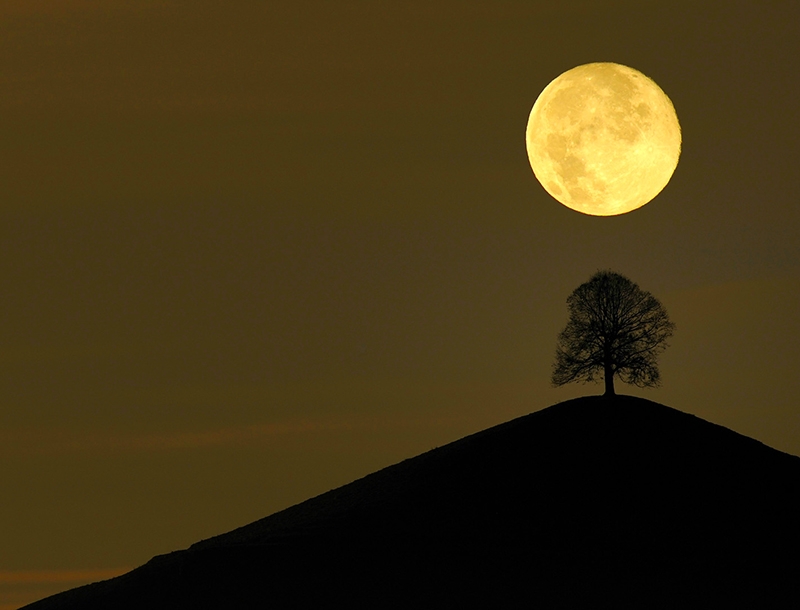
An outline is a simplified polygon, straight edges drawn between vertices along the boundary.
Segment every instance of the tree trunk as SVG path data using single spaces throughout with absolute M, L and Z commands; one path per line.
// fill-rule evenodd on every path
M 604 367 L 604 373 L 605 391 L 604 396 L 614 396 L 615 394 L 613 382 L 614 372 L 611 364 L 607 361 Z

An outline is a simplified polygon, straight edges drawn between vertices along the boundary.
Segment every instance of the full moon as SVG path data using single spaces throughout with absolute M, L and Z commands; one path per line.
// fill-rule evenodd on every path
M 581 213 L 600 216 L 619 215 L 641 207 L 658 195 L 668 183 L 677 165 L 681 147 L 681 130 L 672 102 L 656 83 L 637 70 L 615 63 L 591 63 L 573 68 L 554 79 L 539 95 L 529 116 L 526 135 L 527 152 L 533 172 L 546 191 L 562 204 Z

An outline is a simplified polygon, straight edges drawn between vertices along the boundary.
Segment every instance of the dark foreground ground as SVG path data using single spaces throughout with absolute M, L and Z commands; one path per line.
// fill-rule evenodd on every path
M 468 437 L 403 462 L 234 531 L 154 559 L 124 576 L 59 594 L 26 607 L 31 610 L 94 609 L 379 608 L 800 608 L 800 460 L 716 425 L 656 403 L 632 397 L 588 397 L 565 402 Z

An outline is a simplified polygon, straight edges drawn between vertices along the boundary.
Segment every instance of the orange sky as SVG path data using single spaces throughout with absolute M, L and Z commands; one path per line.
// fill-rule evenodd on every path
M 548 383 L 556 336 L 566 322 L 566 296 L 599 268 L 614 268 L 660 298 L 678 327 L 671 346 L 662 356 L 662 389 L 632 392 L 731 427 L 780 449 L 800 455 L 800 422 L 797 342 L 800 337 L 800 212 L 796 193 L 800 16 L 796 3 L 672 2 L 314 2 L 221 2 L 28 0 L 0 4 L 0 280 L 0 388 L 0 608 L 12 607 L 87 579 L 218 534 L 460 436 L 601 387 L 551 388 Z M 610 218 L 583 217 L 548 198 L 529 168 L 523 139 L 529 110 L 541 89 L 562 71 L 593 60 L 626 63 L 653 78 L 672 99 L 683 129 L 683 154 L 671 183 L 652 203 L 628 215 Z M 39 574 L 35 588 L 7 575 Z

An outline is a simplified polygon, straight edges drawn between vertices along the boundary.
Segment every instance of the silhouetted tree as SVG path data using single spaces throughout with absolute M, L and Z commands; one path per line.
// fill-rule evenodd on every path
M 639 387 L 658 386 L 659 374 L 656 361 L 658 356 L 667 346 L 666 340 L 673 334 L 674 326 L 660 302 L 648 292 L 642 290 L 628 278 L 611 271 L 598 271 L 585 283 L 579 286 L 567 299 L 569 319 L 565 328 L 559 335 L 552 379 L 553 386 L 560 386 L 573 381 L 594 382 L 602 373 L 605 383 L 605 395 L 614 395 L 613 376 L 619 376 L 622 381 Z

